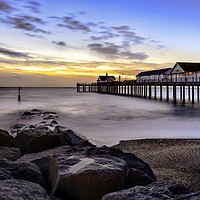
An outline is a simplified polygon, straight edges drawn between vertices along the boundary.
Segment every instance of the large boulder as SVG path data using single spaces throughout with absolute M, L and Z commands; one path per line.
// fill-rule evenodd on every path
M 18 145 L 16 141 L 13 137 L 9 135 L 9 133 L 5 130 L 0 129 L 0 147 L 18 147 Z
M 13 161 L 14 161 L 20 157 L 21 153 L 19 148 L 15 147 L 0 147 L 0 159 L 7 159 Z
M 156 180 L 154 179 L 153 179 L 149 176 L 143 172 L 137 169 L 132 168 L 130 169 L 129 170 L 129 174 L 128 172 L 127 178 L 126 187 L 131 188 L 129 187 L 140 186 L 145 186 L 154 182 Z
M 139 171 L 141 176 L 143 176 L 143 181 L 144 179 L 145 178 L 149 183 L 157 180 L 153 172 L 150 167 L 146 162 L 139 158 L 135 155 L 131 153 L 124 153 L 122 150 L 111 147 L 108 147 L 104 146 L 102 147 L 96 148 L 96 147 L 88 149 L 87 150 L 86 154 L 89 155 L 111 155 L 117 157 L 126 161 L 129 169 L 135 169 Z M 133 177 L 131 173 L 129 179 L 129 181 L 131 177 Z M 136 177 L 136 176 L 134 177 L 135 179 Z M 138 174 L 139 176 L 139 173 Z
M 61 126 L 56 125 L 54 128 L 55 123 L 42 125 L 40 124 L 24 127 L 18 131 L 16 138 L 16 139 L 19 144 L 22 154 L 23 155 L 31 153 L 34 153 L 57 147 L 64 145 L 70 145 L 78 148 L 79 146 L 79 149 L 88 146 L 94 146 L 86 140 L 77 135 L 76 133 L 71 130 Z
M 14 179 L 12 178 L 14 178 L 11 172 L 8 170 L 4 168 L 0 167 L 0 180 Z
M 40 169 L 42 173 L 44 178 L 47 180 L 48 175 L 49 171 L 50 162 L 52 158 L 56 156 L 61 154 L 66 155 L 70 155 L 68 154 L 72 152 L 72 148 L 69 146 L 65 145 L 65 146 L 58 147 L 51 149 L 46 150 L 41 152 L 29 154 L 25 155 L 15 161 L 19 163 L 24 162 L 30 162 L 36 164 Z
M 10 179 L 13 178 L 22 180 L 26 180 L 28 181 L 37 183 L 43 186 L 45 185 L 44 182 L 44 180 L 41 172 L 39 168 L 34 163 L 26 162 L 17 163 L 15 162 L 9 161 L 5 159 L 1 160 L 0 161 L 0 167 L 1 165 L 0 172 L 0 180 Z
M 116 191 L 124 188 L 125 180 L 126 179 L 127 165 L 124 161 L 118 158 L 111 156 L 88 157 L 83 155 L 72 155 L 67 157 L 62 155 L 60 155 L 51 160 L 50 168 L 49 173 L 49 180 L 52 185 L 51 193 L 55 196 L 65 199 L 88 200 L 98 200 L 102 198 L 102 196 L 112 191 Z
M 33 129 L 24 130 L 19 133 L 16 137 L 17 142 L 19 143 L 20 148 L 23 155 L 25 154 L 39 152 L 44 150 L 49 149 L 67 144 L 67 143 L 64 136 L 62 134 L 58 134 L 54 135 L 53 133 L 45 134 L 36 129 L 32 128 Z
M 65 136 L 67 143 L 68 144 L 72 146 L 77 146 L 75 145 L 84 146 L 93 146 L 94 148 L 94 145 L 93 145 L 86 140 L 81 137 L 76 133 L 70 129 L 68 129 L 64 127 L 60 126 L 56 126 L 54 130 L 54 134 L 63 134 L 61 135 Z
M 1 180 L 0 183 L 0 199 L 5 200 L 17 200 L 15 199 L 22 200 L 51 200 L 43 188 L 39 185 L 38 184 L 27 181 L 18 180 L 14 179 L 9 179 L 7 180 Z
M 190 194 L 186 188 L 178 183 L 173 183 L 167 180 L 161 180 L 163 181 L 158 181 L 151 184 L 145 187 L 143 186 L 138 186 L 128 189 L 119 191 L 105 195 L 102 199 L 103 200 L 120 200 L 124 199 L 129 200 L 142 200 L 146 199 L 151 200 L 156 200 L 183 199 L 192 200 L 191 196 L 196 197 L 197 195 L 199 199 L 200 197 L 200 193 Z M 189 197 L 191 198 L 186 198 Z

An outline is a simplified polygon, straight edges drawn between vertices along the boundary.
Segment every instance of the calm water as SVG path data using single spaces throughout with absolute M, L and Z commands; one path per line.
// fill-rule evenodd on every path
M 17 115 L 20 111 L 29 110 L 34 108 L 58 112 L 60 116 L 58 122 L 63 125 L 68 127 L 77 132 L 81 135 L 87 138 L 92 142 L 98 145 L 112 145 L 117 143 L 121 140 L 144 138 L 196 138 L 200 136 L 200 104 L 196 103 L 194 106 L 190 103 L 183 105 L 157 101 L 139 98 L 107 95 L 102 95 L 94 93 L 77 93 L 75 88 L 22 88 L 22 102 L 17 102 L 17 88 L 0 88 L 0 127 L 9 130 L 10 126 L 18 122 L 17 120 Z

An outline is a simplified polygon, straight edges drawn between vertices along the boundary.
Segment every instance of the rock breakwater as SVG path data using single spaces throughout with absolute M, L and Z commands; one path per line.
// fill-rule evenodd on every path
M 0 130 L 0 199 L 8 200 L 17 199 L 35 199 L 48 200 L 52 199 L 75 200 L 101 200 L 142 199 L 185 199 L 200 198 L 200 193 L 191 193 L 182 185 L 168 181 L 157 181 L 155 176 L 149 165 L 135 155 L 130 153 L 125 153 L 121 150 L 105 146 L 97 147 L 70 129 L 59 125 L 56 119 L 60 117 L 55 112 L 45 112 L 35 109 L 18 114 L 18 119 L 19 123 L 15 124 L 11 127 L 10 133 L 4 130 Z M 30 124 L 30 120 L 36 122 L 35 118 L 39 121 L 34 124 Z

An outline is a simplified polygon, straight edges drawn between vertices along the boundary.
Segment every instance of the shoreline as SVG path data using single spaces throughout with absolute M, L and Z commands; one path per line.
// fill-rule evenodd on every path
M 149 164 L 152 169 L 157 177 L 158 180 L 165 179 L 179 182 L 183 184 L 193 192 L 199 191 L 200 189 L 199 181 L 200 177 L 199 171 L 200 161 L 200 139 L 195 138 L 191 138 L 184 139 L 186 138 L 178 139 L 180 138 L 172 139 L 163 139 L 165 138 L 160 139 L 149 139 L 127 140 L 123 140 L 118 144 L 113 147 L 115 147 L 122 150 L 127 153 L 132 153 L 139 157 Z

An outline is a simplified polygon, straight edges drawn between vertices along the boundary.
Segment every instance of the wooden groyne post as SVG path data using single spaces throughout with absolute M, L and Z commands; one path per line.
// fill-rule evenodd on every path
M 18 101 L 21 101 L 21 87 L 18 87 Z

